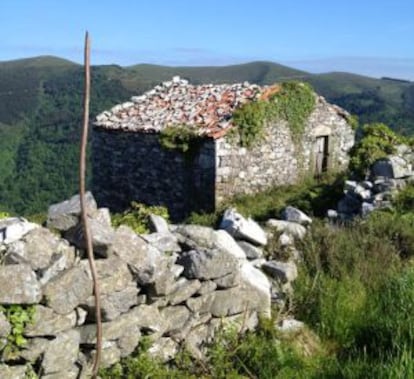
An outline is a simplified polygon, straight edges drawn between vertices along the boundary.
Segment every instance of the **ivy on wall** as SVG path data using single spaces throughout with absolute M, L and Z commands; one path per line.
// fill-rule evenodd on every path
M 287 121 L 288 126 L 291 132 L 293 141 L 297 143 L 301 138 L 305 129 L 306 121 L 313 110 L 315 105 L 315 96 L 311 86 L 308 84 L 293 81 L 283 83 L 278 86 L 276 91 L 266 99 L 250 102 L 243 105 L 234 112 L 233 117 L 233 121 L 236 127 L 233 128 L 232 135 L 238 135 L 240 145 L 248 148 L 253 146 L 262 140 L 264 136 L 264 131 L 266 122 L 281 120 Z

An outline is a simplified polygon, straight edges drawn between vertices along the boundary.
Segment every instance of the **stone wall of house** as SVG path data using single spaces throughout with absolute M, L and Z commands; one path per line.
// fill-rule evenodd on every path
M 351 127 L 347 122 L 345 117 L 347 113 L 339 108 L 326 102 L 323 97 L 317 97 L 316 107 L 308 119 L 302 139 L 299 143 L 294 143 L 287 123 L 283 121 L 267 125 L 265 138 L 262 142 L 251 148 L 241 148 L 235 143 L 229 141 L 226 137 L 216 140 L 216 199 L 217 203 L 228 197 L 242 193 L 251 193 L 265 189 L 275 185 L 291 184 L 295 182 L 303 175 L 308 175 L 314 173 L 315 159 L 315 145 L 317 137 L 328 136 L 329 141 L 328 158 L 329 169 L 340 169 L 346 167 L 348 160 L 348 153 L 354 142 L 354 133 Z
M 184 348 L 199 360 L 204 358 L 204 349 L 214 337 L 216 330 L 231 323 L 242 331 L 257 327 L 259 316 L 270 317 L 272 300 L 281 305 L 291 291 L 291 283 L 297 276 L 295 262 L 266 261 L 263 257 L 263 247 L 267 241 L 267 233 L 251 220 L 241 220 L 241 216 L 229 210 L 222 230 L 194 225 L 170 225 L 159 216 L 151 216 L 152 233 L 140 236 L 126 226 L 112 227 L 108 209 L 98 208 L 92 195 L 88 192 L 86 199 L 93 249 L 100 286 L 103 326 L 102 367 L 110 366 L 134 351 L 145 335 L 151 342 L 149 354 L 165 362 L 171 360 L 180 349 Z M 82 225 L 79 220 L 80 208 L 78 195 L 49 208 L 47 228 L 19 218 L 0 219 L 0 348 L 0 378 L 5 379 L 24 379 L 31 369 L 44 379 L 63 378 L 89 378 L 94 354 L 96 324 L 91 274 L 86 256 Z M 33 318 L 16 332 L 13 327 L 15 322 L 8 312 L 14 304 L 34 312 Z M 294 224 L 296 229 L 306 229 L 301 225 L 284 221 L 274 226 Z M 242 228 L 231 222 L 241 222 Z M 18 345 L 13 344 L 19 337 Z
M 94 132 L 92 157 L 93 161 L 93 191 L 99 204 L 118 211 L 127 208 L 132 200 L 153 205 L 163 205 L 168 207 L 173 219 L 182 219 L 192 211 L 211 211 L 224 199 L 240 193 L 250 193 L 268 188 L 274 185 L 290 184 L 296 182 L 302 174 L 307 175 L 313 172 L 315 164 L 314 157 L 315 140 L 319 136 L 329 136 L 329 165 L 331 169 L 346 167 L 348 160 L 348 152 L 354 141 L 354 132 L 346 120 L 347 112 L 326 102 L 322 97 L 317 97 L 316 107 L 308 120 L 302 140 L 298 143 L 293 143 L 290 131 L 286 122 L 277 122 L 267 126 L 265 140 L 252 149 L 241 148 L 234 142 L 230 143 L 225 136 L 216 140 L 206 138 L 196 155 L 190 160 L 186 159 L 182 153 L 162 148 L 158 141 L 158 134 L 135 133 L 118 130 L 107 130 L 97 127 Z
M 158 134 L 133 133 L 96 129 L 93 135 L 92 151 L 93 167 L 93 191 L 100 205 L 118 211 L 127 208 L 132 200 L 148 204 L 167 206 L 173 219 L 181 219 L 193 209 L 213 210 L 214 206 L 215 164 L 214 162 L 215 148 L 214 142 L 208 139 L 201 145 L 197 155 L 188 160 L 182 153 L 162 148 L 159 143 Z

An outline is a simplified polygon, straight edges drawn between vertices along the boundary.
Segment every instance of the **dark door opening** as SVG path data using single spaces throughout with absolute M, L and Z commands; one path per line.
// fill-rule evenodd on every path
M 322 137 L 317 137 L 315 143 L 315 175 L 318 176 L 327 171 L 328 170 L 329 150 L 329 137 L 327 136 L 320 136 Z

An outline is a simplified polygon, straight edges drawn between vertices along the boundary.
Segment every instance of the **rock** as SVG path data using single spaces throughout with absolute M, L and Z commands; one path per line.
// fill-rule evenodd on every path
M 159 233 L 166 234 L 170 233 L 167 221 L 162 217 L 158 215 L 152 214 L 150 214 L 149 219 L 149 226 L 151 231 L 154 232 Z
M 186 303 L 187 307 L 194 313 L 199 313 L 201 316 L 201 314 L 210 313 L 211 307 L 214 301 L 217 291 L 213 292 L 211 292 L 201 296 L 188 299 Z
M 80 336 L 79 331 L 75 330 L 72 330 L 59 334 L 54 340 L 50 341 L 45 351 L 41 366 L 44 374 L 56 373 L 59 372 L 63 373 L 73 367 L 73 365 L 78 359 Z
M 29 265 L 25 264 L 0 266 L 0 304 L 35 304 L 40 302 L 42 295 L 40 285 L 35 274 Z
M 302 322 L 294 319 L 284 319 L 277 325 L 277 329 L 282 332 L 296 332 L 304 328 L 305 326 L 306 325 Z
M 0 364 L 0 378 L 5 379 L 25 379 L 26 377 L 27 366 L 23 365 L 9 366 L 5 364 Z
M 176 253 L 181 251 L 177 238 L 173 234 L 168 232 L 169 233 L 154 233 L 142 236 L 143 239 L 153 246 L 163 254 L 169 254 Z
M 47 229 L 39 227 L 32 230 L 25 235 L 23 239 L 15 242 L 9 246 L 7 253 L 5 257 L 6 264 L 26 263 L 30 264 L 31 268 L 36 271 L 41 270 L 45 270 L 63 255 L 65 255 L 65 258 L 74 261 L 74 250 L 68 246 L 67 242 L 59 238 Z M 69 257 L 72 253 L 73 257 Z
M 171 272 L 173 267 L 175 266 L 174 263 L 176 259 L 175 257 L 164 257 L 160 259 L 155 273 L 152 281 L 147 288 L 148 294 L 152 297 L 166 296 L 172 294 L 176 289 L 177 285 L 175 276 Z M 168 302 L 167 297 L 164 301 Z
M 77 266 L 63 272 L 60 276 L 53 279 L 44 286 L 44 294 L 47 305 L 53 309 L 57 314 L 66 314 L 72 311 L 79 305 L 85 302 L 85 301 L 92 293 L 92 283 L 86 271 L 81 267 Z
M 263 251 L 259 248 L 248 242 L 244 241 L 237 241 L 238 244 L 242 249 L 249 260 L 261 258 L 263 255 Z
M 361 215 L 362 217 L 366 217 L 375 210 L 375 206 L 373 204 L 365 202 L 363 202 L 361 206 Z
M 285 232 L 283 232 L 279 237 L 279 242 L 280 246 L 285 247 L 294 245 L 294 238 L 289 234 Z
M 11 330 L 11 326 L 4 314 L 0 311 L 0 337 L 7 337 Z
M 35 363 L 41 355 L 43 355 L 47 348 L 50 340 L 46 338 L 31 338 L 27 340 L 27 343 L 21 351 L 20 350 L 19 356 L 23 359 L 31 363 Z
M 45 269 L 38 272 L 39 281 L 42 286 L 58 275 L 61 272 L 72 267 L 75 261 L 76 254 L 74 248 L 68 245 L 67 241 L 61 240 L 56 254 L 53 255 L 51 261 L 50 265 Z
M 65 370 L 64 374 L 64 378 L 67 379 L 78 379 L 80 368 L 76 365 L 71 365 L 73 366 Z M 62 379 L 62 372 L 57 372 L 59 373 L 54 373 L 50 374 L 42 375 L 42 379 Z
M 34 229 L 39 227 L 39 225 L 29 222 L 23 218 L 11 217 L 13 218 L 6 218 L 0 220 L 0 243 L 9 244 L 16 241 L 20 239 L 29 232 Z
M 267 238 L 266 234 L 262 228 L 253 220 L 249 218 L 247 219 L 245 218 L 234 209 L 228 209 L 224 212 L 220 227 L 220 229 L 224 229 L 232 236 L 237 239 L 245 240 L 252 243 L 256 245 L 263 245 L 263 246 L 267 244 Z
M 328 209 L 327 213 L 327 217 L 330 219 L 334 220 L 338 218 L 338 213 L 337 211 L 332 209 Z
M 175 230 L 175 233 L 178 233 L 186 239 L 191 241 L 186 241 L 190 248 L 196 249 L 198 247 L 213 248 L 215 236 L 214 235 L 214 231 L 212 228 L 203 226 L 195 225 L 178 225 Z
M 201 282 L 201 284 L 200 288 L 197 292 L 198 295 L 202 295 L 213 292 L 217 288 L 217 284 L 213 281 L 211 280 L 207 280 L 209 281 L 205 281 Z
M 112 226 L 111 219 L 110 210 L 107 208 L 100 208 L 91 214 L 91 218 L 106 226 L 110 227 Z
M 88 217 L 89 230 L 92 242 L 93 252 L 101 257 L 108 258 L 108 251 L 114 239 L 114 229 L 109 225 L 107 225 L 95 219 Z M 86 251 L 86 241 L 84 235 L 84 231 L 83 224 L 79 223 L 74 227 L 65 232 L 64 236 L 67 240 L 78 248 Z
M 150 248 L 148 244 L 131 229 L 125 226 L 121 226 L 116 231 L 110 250 L 110 254 L 114 254 L 128 264 L 129 269 L 131 270 L 135 278 L 138 280 L 139 284 L 144 285 L 151 283 L 153 280 L 156 269 L 161 259 L 161 255 L 158 250 Z
M 170 335 L 180 331 L 188 322 L 190 318 L 190 313 L 189 309 L 185 306 L 168 306 L 161 310 L 161 317 L 169 322 L 165 333 L 168 335 Z
M 296 279 L 298 274 L 296 265 L 292 262 L 268 261 L 262 265 L 262 269 L 272 277 L 284 283 L 291 282 Z
M 246 260 L 246 255 L 244 251 L 227 231 L 223 230 L 214 231 L 214 246 L 220 250 L 227 254 L 233 255 L 237 259 L 242 261 Z
M 100 286 L 100 291 L 102 295 L 110 294 L 122 290 L 128 286 L 134 284 L 132 275 L 126 263 L 116 256 L 105 259 L 96 260 L 95 265 Z M 92 275 L 90 269 L 89 263 L 87 260 L 83 260 L 80 265 L 88 275 L 92 282 Z
M 77 317 L 76 312 L 72 312 L 68 314 L 64 315 L 60 315 L 56 313 L 51 309 L 40 305 L 36 305 L 34 309 L 34 313 L 33 322 L 27 325 L 23 335 L 30 337 L 45 336 L 55 336 L 62 332 L 74 327 L 76 325 Z
M 240 261 L 231 254 L 216 250 L 192 250 L 182 254 L 176 262 L 184 267 L 184 276 L 190 279 L 197 279 L 206 280 L 219 278 L 238 270 L 240 266 Z
M 361 200 L 365 200 L 369 199 L 372 195 L 372 194 L 370 189 L 367 189 L 363 186 L 359 184 L 358 184 L 354 190 L 354 194 L 358 196 Z
M 341 213 L 353 215 L 358 213 L 361 205 L 361 203 L 358 199 L 351 195 L 347 194 L 346 196 L 341 199 L 338 203 L 337 208 L 338 212 Z
M 169 361 L 174 358 L 174 357 L 178 352 L 179 347 L 177 342 L 168 337 L 163 337 L 158 340 L 149 348 L 148 353 L 151 357 L 159 360 L 164 363 Z
M 200 289 L 201 285 L 200 280 L 188 280 L 184 278 L 180 278 L 177 283 L 175 291 L 168 296 L 170 305 L 176 305 L 181 303 L 185 301 L 196 293 Z
M 110 293 L 101 297 L 101 305 L 102 321 L 110 321 L 116 319 L 120 315 L 129 311 L 129 309 L 138 304 L 138 296 L 139 288 L 133 286 L 129 286 L 119 291 Z M 86 303 L 89 311 L 90 320 L 95 321 L 95 304 L 94 297 L 92 296 L 87 299 Z
M 129 328 L 126 334 L 125 334 L 117 340 L 117 345 L 120 351 L 120 353 L 121 357 L 125 357 L 133 353 L 138 345 L 141 338 L 141 334 L 139 328 L 137 327 L 132 327 L 134 328 Z
M 295 222 L 302 225 L 307 225 L 312 223 L 312 219 L 303 212 L 295 207 L 289 206 L 283 210 L 282 215 L 282 219 L 286 221 L 293 222 Z
M 349 192 L 353 192 L 355 189 L 357 185 L 357 183 L 356 181 L 346 180 L 344 184 L 344 191 L 345 193 Z
M 66 231 L 75 226 L 78 222 L 80 214 L 81 214 L 80 199 L 79 195 L 75 195 L 70 199 L 50 206 L 48 211 L 47 226 L 49 228 L 56 229 L 60 231 Z M 93 214 L 97 209 L 96 201 L 91 193 L 87 192 L 85 195 L 86 207 L 88 214 Z
M 381 176 L 387 178 L 403 178 L 408 176 L 413 175 L 412 167 L 404 158 L 395 155 L 391 155 L 386 158 L 381 159 L 377 161 L 372 165 L 371 170 L 371 175 L 375 177 L 376 176 Z
M 299 239 L 303 239 L 306 233 L 306 228 L 303 226 L 299 224 L 292 222 L 280 220 L 273 219 L 269 219 L 266 224 L 267 226 L 272 228 L 276 228 L 277 231 L 288 234 L 295 238 Z
M 214 279 L 214 283 L 216 283 L 218 289 L 224 289 L 234 287 L 239 285 L 241 280 L 241 278 L 240 271 L 236 271 L 231 273 L 220 278 Z
M 101 367 L 103 368 L 107 368 L 113 365 L 118 362 L 121 358 L 121 352 L 116 343 L 114 342 L 110 342 L 112 343 L 107 343 L 103 346 L 101 358 Z M 94 358 L 96 353 L 94 349 L 91 354 L 90 360 L 92 361 Z

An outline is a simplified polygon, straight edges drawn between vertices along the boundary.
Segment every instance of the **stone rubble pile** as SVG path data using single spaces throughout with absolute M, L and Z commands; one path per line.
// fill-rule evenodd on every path
M 407 184 L 414 182 L 414 173 L 413 169 L 414 161 L 414 150 L 406 145 L 400 145 L 396 148 L 398 154 L 377 160 L 371 167 L 366 180 L 357 182 L 358 181 L 346 180 L 344 190 L 345 196 L 338 203 L 337 210 L 328 210 L 327 217 L 332 220 L 336 220 L 345 221 L 350 220 L 357 216 L 366 217 L 373 211 L 377 209 L 391 208 L 393 200 L 400 190 L 404 188 Z
M 133 96 L 130 101 L 114 106 L 110 111 L 105 111 L 97 116 L 95 124 L 105 129 L 119 129 L 127 131 L 157 132 L 167 126 L 184 124 L 198 128 L 200 135 L 206 134 L 211 135 L 227 129 L 232 126 L 231 119 L 234 110 L 242 104 L 258 98 L 267 87 L 261 87 L 247 82 L 235 84 L 211 84 L 193 85 L 177 76 L 170 81 L 164 82 L 140 96 Z
M 268 236 L 252 219 L 246 220 L 234 210 L 227 211 L 222 224 L 227 228 L 218 230 L 196 225 L 171 225 L 158 216 L 151 215 L 152 234 L 138 235 L 126 226 L 113 229 L 108 209 L 98 209 L 92 194 L 87 194 L 87 210 L 91 225 L 97 272 L 100 280 L 103 326 L 103 368 L 112 365 L 135 350 L 143 336 L 148 336 L 153 344 L 148 352 L 164 361 L 170 361 L 183 346 L 195 357 L 203 359 L 205 345 L 212 341 L 216 329 L 233 323 L 243 330 L 253 330 L 257 325 L 259 316 L 270 317 L 272 301 L 281 305 L 291 289 L 290 283 L 298 276 L 294 261 L 282 262 L 264 259 L 263 249 Z M 95 341 L 95 313 L 91 274 L 84 250 L 85 244 L 79 219 L 80 209 L 78 195 L 68 200 L 50 207 L 48 217 L 47 228 L 32 224 L 23 219 L 13 218 L 0 220 L 0 305 L 7 307 L 12 304 L 34 307 L 34 321 L 25 327 L 23 335 L 27 340 L 26 345 L 12 356 L 5 354 L 5 348 L 12 325 L 0 310 L 0 378 L 5 379 L 25 378 L 25 373 L 31 366 L 44 378 L 86 378 L 90 373 Z M 285 223 L 278 227 L 290 246 L 298 234 L 294 227 L 306 228 L 294 221 L 279 221 Z

